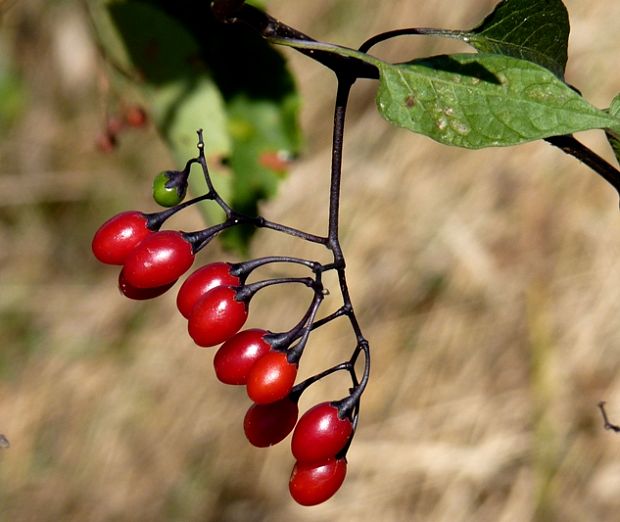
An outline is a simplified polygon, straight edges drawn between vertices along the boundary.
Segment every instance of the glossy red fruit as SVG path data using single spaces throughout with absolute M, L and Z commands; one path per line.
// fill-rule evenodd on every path
M 288 361 L 286 352 L 276 351 L 270 351 L 257 360 L 251 368 L 248 374 L 246 388 L 248 396 L 257 404 L 269 404 L 280 400 L 286 397 L 290 392 L 294 384 L 298 369 L 297 364 L 292 364 Z
M 154 233 L 147 227 L 148 221 L 146 215 L 137 211 L 127 211 L 116 215 L 105 222 L 96 232 L 93 238 L 91 247 L 96 258 L 103 263 L 109 264 L 122 265 L 131 251 L 147 237 Z
M 188 319 L 188 332 L 196 344 L 204 347 L 215 346 L 229 339 L 239 331 L 247 319 L 248 312 L 246 303 L 235 298 L 237 293 L 234 287 L 228 286 L 219 286 L 210 290 L 196 302 Z
M 193 263 L 194 257 L 191 245 L 181 232 L 167 230 L 152 233 L 146 238 L 127 255 L 123 269 L 125 278 L 130 285 L 139 288 L 152 288 L 162 286 L 175 281 L 189 269 Z
M 271 346 L 264 338 L 268 331 L 260 329 L 249 329 L 237 333 L 227 340 L 218 350 L 214 358 L 213 362 L 217 378 L 222 382 L 226 384 L 237 385 L 246 385 L 248 374 L 250 369 L 256 361 L 270 351 Z
M 251 444 L 257 447 L 266 447 L 277 444 L 285 438 L 294 428 L 298 417 L 298 406 L 296 401 L 292 401 L 288 397 L 272 404 L 255 404 L 250 407 L 247 412 L 244 419 L 244 431 L 247 438 Z
M 148 300 L 160 296 L 172 287 L 176 281 L 170 283 L 162 286 L 151 288 L 137 288 L 128 283 L 124 275 L 124 271 L 121 270 L 118 283 L 119 289 L 122 294 L 127 297 L 134 300 Z
M 220 262 L 216 262 L 204 266 L 193 272 L 184 282 L 177 295 L 177 307 L 182 315 L 188 319 L 194 305 L 203 295 L 216 286 L 236 286 L 240 284 L 240 279 L 230 273 L 231 267 L 230 263 Z
M 300 504 L 306 506 L 310 506 L 319 504 L 327 500 L 335 494 L 341 486 L 345 479 L 347 467 L 347 462 L 345 458 L 338 459 L 330 458 L 316 463 L 309 463 L 297 462 L 294 467 L 289 482 L 289 491 L 294 500 Z
M 354 430 L 352 424 L 348 418 L 340 419 L 338 415 L 338 408 L 327 401 L 316 405 L 302 415 L 295 429 L 291 442 L 292 453 L 298 462 L 319 462 L 336 455 L 342 449 Z

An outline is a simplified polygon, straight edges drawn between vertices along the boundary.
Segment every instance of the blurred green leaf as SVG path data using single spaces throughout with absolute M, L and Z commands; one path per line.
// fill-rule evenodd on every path
M 614 133 L 607 132 L 606 135 L 618 162 L 620 165 L 620 132 Z M 614 98 L 608 111 L 610 115 L 620 118 L 620 94 Z
M 562 135 L 595 128 L 620 128 L 620 119 L 594 107 L 547 69 L 528 61 L 495 54 L 466 54 L 462 55 L 440 56 L 397 65 L 379 62 L 380 80 L 377 102 L 380 113 L 391 123 L 428 136 L 441 143 L 474 149 L 492 146 L 508 146 L 556 135 Z
M 531 61 L 549 69 L 559 78 L 563 78 L 567 59 L 568 40 L 570 29 L 568 13 L 561 0 L 504 0 L 497 5 L 494 11 L 485 18 L 481 25 L 463 34 L 463 39 L 469 43 L 480 52 L 501 54 Z
M 246 2 L 245 3 L 261 9 L 265 9 L 267 4 L 267 0 L 246 0 Z
M 15 70 L 4 60 L 0 58 L 0 130 L 5 130 L 21 115 L 26 103 L 26 98 L 25 87 L 21 79 Z
M 150 107 L 154 121 L 168 144 L 179 167 L 196 154 L 196 129 L 203 128 L 205 132 L 205 150 L 215 184 L 221 195 L 239 211 L 255 214 L 260 200 L 274 195 L 282 174 L 263 167 L 260 160 L 264 151 L 288 151 L 294 155 L 299 150 L 300 140 L 297 122 L 298 104 L 295 86 L 282 57 L 258 36 L 238 27 L 222 26 L 211 16 L 208 2 L 198 3 L 182 0 L 168 3 L 162 0 L 126 1 L 92 0 L 96 5 L 92 11 L 99 38 L 112 63 L 139 88 Z M 245 249 L 250 233 L 232 230 L 227 237 L 227 246 L 241 250 Z M 191 173 L 190 184 L 194 193 L 204 193 L 205 184 L 200 173 Z M 207 205 L 210 221 L 221 220 L 221 213 L 212 203 Z M 250 129 L 247 133 L 238 133 L 241 128 Z
M 283 101 L 280 106 L 266 100 L 254 100 L 239 94 L 228 102 L 230 131 L 233 142 L 233 152 L 230 159 L 230 166 L 236 174 L 233 180 L 233 207 L 246 214 L 256 215 L 258 211 L 257 201 L 273 197 L 276 193 L 278 185 L 288 169 L 288 159 L 293 157 L 299 146 L 299 134 L 296 122 L 296 117 L 298 110 L 298 98 L 293 94 Z M 244 245 L 251 229 L 240 227 L 226 231 L 226 243 Z
M 200 57 L 200 48 L 191 34 L 178 22 L 159 9 L 145 2 L 95 0 L 92 12 L 99 39 L 111 64 L 137 87 L 149 108 L 150 115 L 169 147 L 177 167 L 182 167 L 188 159 L 196 156 L 197 129 L 202 128 L 206 137 L 205 152 L 208 158 L 220 158 L 228 156 L 233 148 L 228 134 L 225 104 L 219 89 Z M 213 179 L 226 198 L 230 193 L 230 177 L 223 176 L 212 168 Z M 197 193 L 203 192 L 207 186 L 197 170 L 190 178 L 191 189 Z M 200 207 L 210 222 L 221 218 L 221 212 L 212 204 L 205 204 Z

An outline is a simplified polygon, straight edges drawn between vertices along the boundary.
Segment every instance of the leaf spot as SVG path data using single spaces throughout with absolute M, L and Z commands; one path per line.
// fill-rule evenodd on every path
M 468 135 L 471 129 L 465 122 L 458 120 L 453 120 L 451 123 L 451 128 L 457 133 L 461 135 Z

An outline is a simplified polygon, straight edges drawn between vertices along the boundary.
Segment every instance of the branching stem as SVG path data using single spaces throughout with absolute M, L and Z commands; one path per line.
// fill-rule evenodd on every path
M 604 428 L 608 430 L 614 431 L 616 433 L 620 433 L 620 426 L 614 424 L 609 421 L 605 408 L 605 403 L 606 402 L 602 401 L 598 403 L 598 406 L 601 412 L 603 418 L 604 424 Z
M 408 28 L 394 30 L 375 35 L 367 40 L 356 50 L 318 41 L 279 21 L 260 10 L 245 4 L 244 0 L 213 0 L 212 9 L 217 18 L 224 23 L 246 25 L 270 42 L 291 47 L 334 71 L 337 78 L 337 90 L 334 115 L 328 229 L 326 237 L 311 234 L 258 217 L 254 218 L 238 214 L 217 195 L 209 177 L 200 133 L 199 160 L 203 168 L 209 189 L 209 197 L 215 200 L 225 213 L 228 223 L 246 223 L 284 233 L 315 243 L 324 245 L 333 254 L 333 263 L 315 266 L 315 297 L 311 306 L 311 314 L 304 317 L 302 347 L 295 356 L 300 355 L 309 332 L 341 316 L 347 316 L 356 338 L 356 346 L 349 361 L 333 367 L 295 387 L 297 396 L 312 382 L 332 372 L 344 369 L 348 370 L 353 384 L 349 396 L 337 402 L 340 415 L 351 418 L 355 429 L 358 421 L 361 396 L 367 384 L 370 371 L 370 347 L 363 335 L 352 304 L 346 278 L 346 262 L 339 239 L 339 218 L 344 128 L 347 103 L 352 86 L 358 78 L 378 79 L 380 60 L 369 55 L 368 51 L 376 44 L 395 37 L 405 35 L 424 35 L 439 36 L 467 41 L 468 32 L 429 28 Z M 620 195 L 620 171 L 570 135 L 547 137 L 546 141 L 578 159 L 610 183 Z M 336 270 L 343 304 L 336 312 L 314 322 L 323 294 L 318 292 L 316 284 L 320 284 L 320 274 L 328 270 Z M 603 402 L 598 405 L 604 418 L 605 428 L 620 432 L 620 427 L 609 423 Z M 355 366 L 361 353 L 364 353 L 364 368 L 361 380 L 356 375 Z M 301 277 L 290 281 L 303 282 Z M 348 443 L 341 453 L 346 454 Z

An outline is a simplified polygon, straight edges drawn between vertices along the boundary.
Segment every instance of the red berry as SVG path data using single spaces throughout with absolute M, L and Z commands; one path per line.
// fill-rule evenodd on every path
M 314 406 L 301 417 L 294 431 L 291 443 L 292 453 L 298 462 L 319 462 L 334 456 L 343 448 L 353 431 L 352 423 L 348 418 L 340 419 L 338 413 L 339 409 L 328 401 Z
M 251 329 L 239 332 L 227 340 L 218 350 L 214 358 L 213 362 L 217 378 L 222 382 L 226 384 L 237 385 L 245 385 L 249 371 L 253 364 L 270 350 L 272 346 L 263 338 L 268 332 L 261 329 Z
M 162 286 L 151 288 L 138 288 L 128 283 L 124 275 L 124 271 L 121 270 L 118 283 L 119 289 L 124 296 L 134 300 L 148 300 L 160 296 L 172 287 L 176 281 L 167 284 Z
M 115 134 L 112 134 L 108 132 L 103 132 L 97 136 L 95 141 L 95 145 L 99 152 L 106 153 L 110 153 L 114 151 L 118 144 L 118 141 Z
M 196 302 L 189 317 L 188 324 L 188 330 L 195 343 L 204 347 L 215 346 L 229 339 L 238 332 L 245 322 L 248 314 L 247 305 L 244 301 L 238 301 L 236 297 L 237 293 L 235 287 L 227 286 L 219 286 L 210 290 Z
M 270 351 L 257 360 L 251 367 L 247 377 L 247 394 L 256 404 L 266 404 L 275 402 L 284 398 L 288 395 L 294 384 L 298 369 L 297 364 L 293 364 L 288 361 L 286 352 L 276 351 Z
M 251 444 L 257 447 L 266 447 L 277 444 L 285 438 L 293 429 L 297 421 L 298 413 L 298 406 L 296 401 L 292 401 L 288 397 L 279 401 L 269 404 L 255 404 L 250 407 L 247 412 L 244 419 L 244 431 L 247 438 Z
M 199 298 L 216 286 L 236 286 L 240 284 L 240 280 L 237 276 L 230 274 L 231 266 L 229 263 L 219 262 L 206 265 L 195 271 L 185 280 L 177 295 L 177 306 L 182 315 L 186 318 L 189 318 L 192 308 Z
M 140 128 L 145 126 L 147 122 L 147 115 L 145 109 L 138 105 L 133 105 L 126 108 L 124 112 L 124 119 L 126 124 L 131 127 L 136 128 Z
M 311 463 L 297 462 L 294 467 L 289 482 L 289 491 L 294 500 L 300 504 L 305 506 L 309 506 L 319 504 L 327 500 L 334 495 L 341 486 L 346 476 L 347 462 L 345 458 L 338 459 L 331 458 L 315 463 Z
M 116 115 L 110 115 L 106 120 L 106 133 L 111 136 L 117 136 L 123 129 L 124 124 L 122 119 Z
M 166 285 L 176 280 L 190 268 L 194 260 L 194 256 L 191 245 L 181 232 L 166 230 L 152 233 L 130 252 L 124 263 L 124 274 L 128 283 L 139 288 L 151 288 Z
M 96 258 L 103 263 L 110 264 L 122 265 L 131 251 L 148 236 L 154 233 L 147 226 L 148 222 L 147 217 L 143 213 L 136 211 L 127 211 L 116 215 L 109 219 L 98 229 L 93 238 L 92 243 L 92 250 Z

